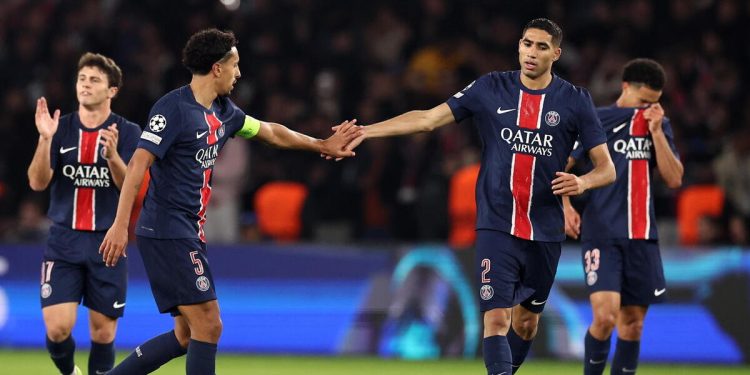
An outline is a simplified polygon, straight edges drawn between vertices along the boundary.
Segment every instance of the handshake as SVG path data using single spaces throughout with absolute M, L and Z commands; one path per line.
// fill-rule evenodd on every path
M 328 138 L 321 141 L 320 156 L 328 160 L 334 159 L 338 161 L 346 157 L 351 157 L 355 156 L 354 150 L 366 137 L 365 126 L 356 125 L 356 119 L 345 121 L 338 125 L 331 128 L 335 133 Z

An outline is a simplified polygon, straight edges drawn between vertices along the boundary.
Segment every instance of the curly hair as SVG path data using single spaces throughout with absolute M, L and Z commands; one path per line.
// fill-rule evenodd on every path
M 555 46 L 559 46 L 562 42 L 563 38 L 563 32 L 561 28 L 554 22 L 548 19 L 544 18 L 537 18 L 528 22 L 525 26 L 522 32 L 522 36 L 529 29 L 538 29 L 548 32 L 552 37 L 552 42 Z
M 233 32 L 229 31 L 224 32 L 214 28 L 200 31 L 192 35 L 183 49 L 182 58 L 183 65 L 193 74 L 205 75 L 209 72 L 214 64 L 228 58 L 231 48 L 237 45 L 237 40 Z
M 108 87 L 115 87 L 120 89 L 122 85 L 122 72 L 119 66 L 110 58 L 97 53 L 86 52 L 79 60 L 78 65 L 78 71 L 85 67 L 96 67 L 106 74 L 108 81 Z
M 662 66 L 657 62 L 651 59 L 643 58 L 639 58 L 630 61 L 625 65 L 621 81 L 633 84 L 643 84 L 654 90 L 662 90 L 666 81 L 666 75 Z

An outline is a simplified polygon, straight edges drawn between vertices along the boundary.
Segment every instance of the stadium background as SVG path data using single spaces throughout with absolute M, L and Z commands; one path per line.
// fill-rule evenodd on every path
M 610 105 L 619 94 L 620 67 L 629 59 L 642 56 L 658 59 L 668 71 L 668 81 L 662 102 L 674 125 L 676 141 L 686 170 L 683 188 L 673 193 L 657 183 L 655 194 L 671 303 L 653 308 L 647 319 L 642 353 L 645 361 L 736 364 L 750 361 L 750 332 L 743 322 L 750 313 L 750 261 L 747 230 L 750 213 L 750 97 L 744 88 L 748 82 L 750 1 L 457 1 L 437 0 L 405 1 L 117 1 L 6 1 L 0 2 L 0 101 L 0 237 L 0 348 L 43 348 L 43 330 L 38 305 L 38 264 L 48 223 L 44 219 L 47 195 L 30 192 L 25 173 L 38 137 L 33 124 L 34 99 L 42 95 L 63 112 L 75 111 L 74 78 L 77 59 L 86 50 L 112 56 L 124 70 L 124 85 L 112 109 L 137 123 L 144 124 L 151 104 L 164 93 L 188 82 L 189 74 L 180 64 L 180 51 L 189 34 L 212 25 L 237 33 L 243 75 L 231 98 L 251 115 L 325 138 L 331 125 L 352 117 L 365 125 L 412 109 L 433 107 L 487 71 L 517 69 L 517 41 L 525 21 L 542 15 L 558 22 L 564 29 L 563 58 L 553 67 L 556 74 L 591 91 L 597 105 Z M 480 145 L 469 121 L 428 134 L 367 142 L 358 149 L 358 158 L 330 164 L 311 154 L 276 150 L 256 143 L 231 141 L 217 164 L 207 231 L 225 323 L 222 350 L 259 354 L 374 355 L 405 358 L 474 357 L 479 344 L 474 289 L 465 269 L 472 255 L 466 235 L 466 197 L 459 177 L 476 163 Z M 572 360 L 582 354 L 582 335 L 590 318 L 579 267 L 577 243 L 566 243 L 558 279 L 533 356 Z M 169 318 L 157 316 L 135 248 L 130 251 L 131 279 L 127 313 L 119 331 L 118 348 L 126 350 L 169 326 Z M 80 321 L 73 335 L 86 347 L 86 325 Z M 274 208 L 270 216 L 262 210 L 267 204 Z

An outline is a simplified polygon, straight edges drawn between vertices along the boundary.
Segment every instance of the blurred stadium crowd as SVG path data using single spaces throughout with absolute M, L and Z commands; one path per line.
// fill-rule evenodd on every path
M 180 51 L 190 33 L 210 27 L 233 30 L 239 39 L 242 76 L 232 96 L 236 103 L 255 118 L 282 123 L 296 130 L 319 137 L 327 137 L 333 124 L 355 117 L 360 124 L 374 123 L 411 109 L 425 109 L 437 105 L 487 71 L 517 69 L 517 42 L 526 21 L 543 15 L 559 23 L 565 32 L 562 58 L 553 68 L 556 74 L 590 90 L 597 105 L 611 105 L 619 94 L 621 66 L 632 57 L 653 57 L 663 64 L 669 75 L 662 103 L 671 120 L 686 172 L 682 191 L 658 190 L 656 202 L 664 243 L 675 242 L 679 194 L 693 186 L 718 185 L 725 198 L 720 208 L 697 224 L 695 244 L 747 243 L 750 211 L 750 95 L 745 88 L 750 80 L 745 67 L 750 66 L 747 26 L 750 22 L 750 1 L 731 0 L 609 1 L 584 0 L 470 1 L 428 0 L 251 0 L 245 1 L 7 0 L 0 2 L 0 97 L 3 107 L 0 116 L 0 237 L 7 241 L 36 241 L 45 233 L 46 195 L 31 193 L 25 173 L 37 141 L 33 112 L 35 99 L 44 94 L 51 106 L 67 113 L 78 108 L 73 88 L 77 60 L 84 51 L 99 52 L 114 58 L 124 71 L 124 85 L 112 108 L 136 123 L 145 124 L 151 104 L 165 92 L 187 83 L 190 75 L 180 64 Z M 207 234 L 220 242 L 259 239 L 253 200 L 259 188 L 270 181 L 284 180 L 301 183 L 306 197 L 300 216 L 302 240 L 442 241 L 447 238 L 451 222 L 448 205 L 450 180 L 460 168 L 477 163 L 481 146 L 470 121 L 428 134 L 364 142 L 355 159 L 332 164 L 313 154 L 278 150 L 250 142 L 230 142 L 217 164 Z

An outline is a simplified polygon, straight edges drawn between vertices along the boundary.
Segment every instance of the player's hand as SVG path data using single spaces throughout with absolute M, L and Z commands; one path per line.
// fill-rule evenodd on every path
M 103 157 L 108 160 L 109 159 L 117 154 L 117 147 L 119 134 L 116 123 L 114 123 L 106 128 L 100 132 L 101 136 L 100 144 L 103 146 Z
M 572 196 L 579 195 L 586 191 L 588 188 L 587 184 L 585 180 L 573 174 L 562 172 L 556 172 L 557 177 L 552 182 L 552 186 L 553 194 L 564 196 Z
M 360 126 L 354 125 L 359 129 L 361 134 L 349 142 L 344 148 L 345 151 L 352 151 L 362 143 L 366 137 L 365 130 L 365 126 Z M 342 157 L 336 157 L 323 153 L 319 155 L 327 160 L 335 159 L 335 161 L 339 161 L 343 159 Z M 344 123 L 340 124 L 342 125 L 338 125 L 331 128 L 334 132 L 338 131 L 342 127 Z M 356 122 L 356 119 L 352 121 Z
M 644 112 L 644 118 L 648 121 L 649 130 L 651 134 L 658 133 L 662 131 L 662 126 L 664 115 L 664 111 L 659 103 L 655 103 L 648 107 Z
M 55 110 L 54 114 L 52 117 L 49 112 L 46 98 L 42 97 L 37 100 L 35 116 L 35 124 L 40 135 L 43 139 L 48 140 L 55 134 L 58 128 L 60 113 L 59 109 Z
M 328 159 L 333 158 L 340 160 L 341 158 L 355 156 L 353 149 L 356 145 L 353 148 L 349 146 L 352 141 L 363 135 L 362 129 L 356 125 L 356 119 L 349 121 L 345 121 L 340 124 L 332 136 L 322 141 L 321 155 Z
M 102 254 L 102 259 L 107 267 L 114 267 L 121 256 L 127 257 L 126 248 L 128 241 L 128 235 L 127 224 L 123 227 L 119 225 L 112 225 L 107 232 L 103 241 L 99 249 L 99 253 Z
M 568 204 L 564 204 L 563 209 L 564 212 L 565 230 L 566 235 L 574 239 L 578 239 L 580 232 L 581 219 L 579 214 L 572 205 Z

